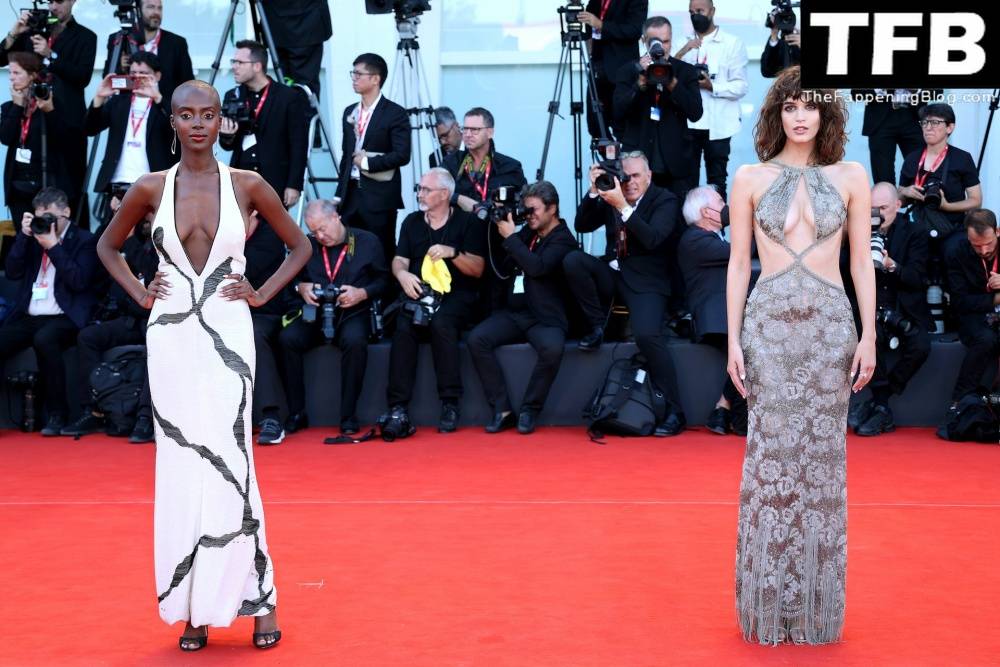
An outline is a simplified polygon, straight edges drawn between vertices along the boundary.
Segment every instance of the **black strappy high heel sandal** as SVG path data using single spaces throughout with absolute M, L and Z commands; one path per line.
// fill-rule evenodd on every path
M 258 633 L 253 633 L 253 645 L 259 649 L 268 649 L 277 645 L 281 638 L 282 634 L 280 630 L 274 630 L 274 631 Z M 259 639 L 263 639 L 265 643 L 258 643 Z
M 207 634 L 202 636 L 189 637 L 181 636 L 179 639 L 179 646 L 180 650 L 190 652 L 201 650 L 208 644 L 208 638 Z

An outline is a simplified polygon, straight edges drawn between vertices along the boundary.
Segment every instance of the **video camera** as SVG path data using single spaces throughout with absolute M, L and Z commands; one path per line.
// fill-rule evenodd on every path
M 435 291 L 425 282 L 421 282 L 421 295 L 416 299 L 411 299 L 406 296 L 402 306 L 404 312 L 410 313 L 414 325 L 422 327 L 428 326 L 436 313 L 440 307 L 442 297 L 441 293 Z
M 58 220 L 58 217 L 51 213 L 44 213 L 40 215 L 34 215 L 30 222 L 30 228 L 33 235 L 44 234 L 50 233 L 52 226 L 57 224 Z
M 431 8 L 429 0 L 365 0 L 365 9 L 367 14 L 383 14 L 394 13 L 397 21 L 407 20 L 421 15 L 425 12 L 431 10 Z
M 53 27 L 58 23 L 58 19 L 47 9 L 39 7 L 44 0 L 32 0 L 32 9 L 23 9 L 21 10 L 28 13 L 27 21 L 28 35 L 33 36 L 38 35 L 47 38 L 51 36 Z
M 621 158 L 622 150 L 621 144 L 613 140 L 603 139 L 595 139 L 591 148 L 598 153 L 602 158 L 598 164 L 605 173 L 598 176 L 595 181 L 595 186 L 602 191 L 609 191 L 615 188 L 614 180 L 616 177 L 622 185 L 631 179 L 624 171 Z
M 118 20 L 123 29 L 137 28 L 138 24 L 138 17 L 142 15 L 139 6 L 141 0 L 108 0 L 111 5 L 115 7 L 114 15 Z
M 871 255 L 875 268 L 880 271 L 884 270 L 883 257 L 886 239 L 880 230 L 885 220 L 883 215 L 878 207 L 871 207 L 871 232 L 870 247 Z
M 473 213 L 479 220 L 497 223 L 506 219 L 508 215 L 512 215 L 515 224 L 521 224 L 526 221 L 527 211 L 523 203 L 523 189 L 507 186 L 502 186 L 493 190 L 486 202 L 473 206 Z
M 797 21 L 793 8 L 798 7 L 800 3 L 789 0 L 771 0 L 771 3 L 774 8 L 768 15 L 765 21 L 765 27 L 772 29 L 776 29 L 783 33 L 787 33 L 791 32 L 795 29 Z
M 318 307 L 307 303 L 303 307 L 303 321 L 307 323 L 317 322 L 318 314 L 321 319 L 321 330 L 327 343 L 335 338 L 335 317 L 338 306 L 337 301 L 344 288 L 331 284 L 326 286 L 314 286 L 312 290 L 314 296 L 319 303 Z
M 565 6 L 558 7 L 557 11 L 560 15 L 562 23 L 562 31 L 565 35 L 588 36 L 590 32 L 590 26 L 582 22 L 579 17 L 579 14 L 585 11 L 585 4 L 580 0 L 569 0 Z
M 644 72 L 648 84 L 666 86 L 671 82 L 674 76 L 671 64 L 663 44 L 659 39 L 651 39 L 648 48 L 648 53 L 652 60 L 646 68 Z

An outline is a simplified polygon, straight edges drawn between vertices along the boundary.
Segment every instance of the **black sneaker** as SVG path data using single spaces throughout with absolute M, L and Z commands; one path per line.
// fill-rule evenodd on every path
M 684 413 L 671 413 L 661 424 L 657 425 L 654 432 L 654 436 L 659 437 L 672 437 L 680 434 L 686 428 L 686 419 Z
M 282 442 L 285 436 L 285 433 L 279 421 L 271 418 L 262 420 L 258 437 L 258 445 L 276 445 Z
M 129 436 L 129 442 L 133 444 L 142 444 L 154 441 L 154 426 L 151 416 L 140 415 L 137 419 L 135 426 Z
M 875 436 L 885 433 L 895 431 L 895 426 L 893 416 L 891 411 L 888 407 L 880 405 L 875 405 L 867 419 L 859 426 L 855 429 L 855 433 L 860 436 Z
M 309 427 L 307 412 L 302 411 L 294 414 L 290 414 L 285 421 L 284 430 L 286 433 L 291 434 Z
M 706 422 L 706 428 L 710 431 L 717 434 L 724 435 L 728 434 L 731 430 L 732 419 L 730 410 L 718 405 L 710 414 Z
M 582 337 L 581 338 L 578 343 L 578 348 L 582 351 L 592 351 L 599 348 L 603 340 L 604 332 L 603 327 L 599 326 L 593 328 L 590 332 Z
M 451 403 L 445 403 L 442 407 L 441 416 L 439 422 L 438 431 L 442 433 L 450 433 L 457 430 L 460 418 L 460 413 L 458 405 Z
M 874 405 L 872 401 L 858 401 L 852 403 L 849 408 L 847 424 L 849 428 L 855 429 L 867 421 L 872 412 Z
M 52 437 L 61 435 L 62 430 L 65 425 L 65 419 L 63 415 L 58 414 L 54 414 L 49 417 L 45 427 L 40 432 L 42 436 L 48 437 Z
M 358 419 L 352 416 L 342 419 L 340 423 L 340 432 L 344 435 L 353 435 L 358 433 L 360 429 Z
M 104 430 L 106 421 L 104 416 L 97 416 L 88 411 L 83 415 L 71 424 L 62 428 L 59 433 L 64 436 L 82 436 L 98 432 Z

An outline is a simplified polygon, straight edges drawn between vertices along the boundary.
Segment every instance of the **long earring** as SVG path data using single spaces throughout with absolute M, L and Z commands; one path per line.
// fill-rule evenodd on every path
M 171 146 L 171 152 L 172 154 L 176 154 L 177 142 L 177 137 L 176 128 L 174 131 L 174 135 L 173 140 Z

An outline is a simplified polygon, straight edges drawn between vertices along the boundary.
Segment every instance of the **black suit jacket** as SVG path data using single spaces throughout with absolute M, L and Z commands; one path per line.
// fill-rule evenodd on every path
M 78 328 L 85 326 L 96 303 L 95 276 L 98 266 L 96 250 L 97 238 L 88 231 L 70 224 L 61 242 L 46 251 L 56 271 L 53 289 L 57 303 Z M 32 295 L 32 287 L 41 265 L 43 249 L 36 240 L 23 234 L 18 223 L 18 230 L 12 247 L 5 262 L 6 278 L 19 282 L 9 321 L 14 321 L 26 315 Z
M 37 176 L 39 189 L 41 188 L 41 137 L 44 123 L 48 148 L 47 170 L 49 179 L 48 184 L 57 187 L 67 193 L 72 202 L 78 194 L 81 182 L 71 170 L 71 166 L 58 149 L 60 145 L 73 141 L 82 135 L 79 119 L 74 116 L 69 116 L 56 105 L 48 115 L 36 108 L 24 146 L 32 151 L 30 170 L 33 175 Z M 8 147 L 5 160 L 3 181 L 7 202 L 11 200 L 16 151 L 20 143 L 21 121 L 24 117 L 25 108 L 7 101 L 0 108 L 0 142 Z M 20 227 L 20 220 L 15 220 L 15 227 Z
M 660 164 L 675 178 L 689 176 L 699 168 L 691 144 L 686 138 L 687 123 L 701 118 L 703 114 L 702 98 L 698 84 L 698 71 L 689 64 L 674 58 L 669 58 L 678 81 L 672 92 L 661 91 L 657 104 L 656 90 L 648 85 L 645 91 L 640 90 L 637 81 L 637 62 L 628 63 L 619 70 L 615 87 L 613 109 L 617 129 L 619 127 L 624 151 L 641 150 L 646 154 L 655 170 Z M 660 121 L 650 119 L 650 111 L 655 102 L 660 110 Z
M 161 28 L 157 53 L 161 66 L 161 78 L 159 85 L 166 107 L 170 108 L 171 94 L 179 85 L 195 78 L 188 45 L 184 37 Z M 115 44 L 118 40 L 120 33 L 114 33 L 108 37 L 106 49 L 107 53 L 102 76 L 106 76 L 111 70 L 111 60 Z M 128 53 L 145 43 L 145 36 L 129 33 L 130 44 L 122 45 L 122 53 Z M 116 71 L 122 73 L 119 61 Z
M 327 0 L 264 0 L 262 3 L 276 47 L 281 48 L 297 46 L 306 46 L 322 44 L 332 36 L 332 21 Z
M 88 136 L 96 136 L 106 129 L 109 130 L 104 157 L 94 186 L 95 192 L 104 192 L 110 184 L 121 157 L 126 132 L 130 130 L 131 95 L 120 94 L 110 98 L 100 108 L 89 107 L 85 122 L 85 131 Z M 179 155 L 172 154 L 170 150 L 173 134 L 169 119 L 170 111 L 168 98 L 164 96 L 160 104 L 151 104 L 146 122 L 145 143 L 146 153 L 151 172 L 168 169 L 179 160 Z
M 679 206 L 679 199 L 668 190 L 651 185 L 639 202 L 639 206 L 624 224 L 627 236 L 627 256 L 619 262 L 621 277 L 629 288 L 637 292 L 649 292 L 669 296 L 671 292 L 669 272 L 667 264 L 669 240 L 674 232 Z M 587 194 L 578 208 L 574 226 L 577 233 L 593 232 L 604 226 L 607 244 L 604 259 L 609 261 L 615 258 L 615 241 L 620 219 L 619 212 L 598 197 L 591 197 Z
M 909 114 L 917 123 L 919 110 L 928 103 L 921 100 L 931 94 L 937 98 L 943 91 L 935 89 L 919 89 L 915 91 L 917 102 L 909 105 L 906 109 L 894 110 L 891 101 L 866 102 L 863 119 L 862 136 L 870 136 L 877 132 L 881 125 L 894 111 Z M 875 95 L 875 89 L 851 89 L 852 96 L 869 95 Z
M 909 216 L 900 212 L 892 226 L 886 247 L 887 253 L 899 266 L 895 272 L 877 272 L 877 280 L 892 281 L 897 291 L 897 307 L 908 319 L 922 327 L 926 331 L 934 331 L 934 325 L 926 299 L 926 276 L 928 257 L 928 233 L 925 227 L 910 219 Z
M 566 224 L 562 222 L 545 237 L 539 239 L 532 250 L 530 245 L 537 234 L 526 225 L 503 241 L 503 248 L 508 254 L 507 268 L 516 266 L 524 276 L 524 295 L 528 309 L 543 326 L 557 327 L 566 332 L 570 329 L 567 308 L 569 292 L 562 266 L 562 261 L 568 253 L 578 249 L 579 245 Z
M 692 225 L 683 232 L 679 242 L 677 256 L 687 290 L 688 303 L 693 315 L 693 341 L 700 342 L 706 334 L 727 334 L 726 286 L 727 282 L 727 269 L 730 256 L 730 245 L 716 234 Z
M 950 255 L 945 258 L 947 269 L 947 284 L 952 306 L 958 316 L 960 333 L 971 333 L 986 327 L 985 316 L 994 311 L 994 293 L 986 289 L 986 268 L 982 260 L 978 257 L 967 239 L 963 239 L 955 245 Z
M 761 56 L 760 67 L 761 75 L 766 78 L 774 78 L 786 67 L 797 65 L 801 63 L 801 51 L 800 47 L 788 44 L 783 38 L 779 38 L 776 45 L 771 46 L 769 36 L 765 41 L 764 49 Z
M 361 149 L 382 154 L 378 156 L 368 156 L 369 171 L 374 172 L 393 170 L 392 180 L 383 182 L 377 181 L 361 174 L 357 194 L 359 198 L 358 207 L 371 212 L 384 212 L 403 208 L 400 168 L 408 164 L 411 158 L 411 130 L 409 118 L 404 108 L 383 96 L 378 102 L 369 120 Z M 352 115 L 358 102 L 345 108 L 342 119 L 343 136 L 342 145 L 342 156 L 337 194 L 343 202 L 340 209 L 345 210 L 347 193 L 356 144 Z
M 302 192 L 308 147 L 308 131 L 305 107 L 305 99 L 301 92 L 283 84 L 272 81 L 259 117 L 254 124 L 257 143 L 256 150 L 259 157 L 259 173 L 282 198 L 285 188 L 292 188 Z M 239 167 L 243 158 L 243 140 L 250 130 L 242 129 L 233 135 L 220 134 L 219 143 L 223 149 L 232 151 L 230 166 Z M 225 102 L 242 98 L 248 105 L 250 90 L 243 85 L 225 92 Z
M 604 18 L 600 39 L 591 40 L 591 57 L 595 78 L 611 80 L 622 66 L 639 58 L 639 41 L 642 36 L 642 26 L 647 17 L 648 9 L 648 0 L 611 0 Z M 589 0 L 585 10 L 599 17 L 603 0 Z

